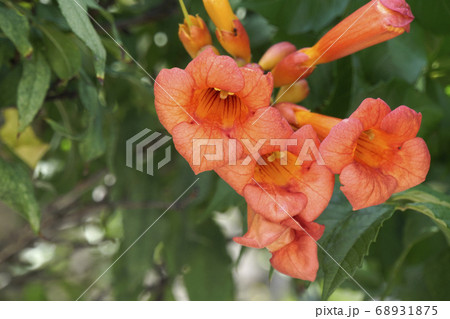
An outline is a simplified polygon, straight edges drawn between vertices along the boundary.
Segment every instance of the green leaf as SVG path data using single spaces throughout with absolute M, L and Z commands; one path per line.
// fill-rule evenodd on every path
M 215 211 L 223 212 L 233 206 L 240 206 L 244 204 L 245 200 L 230 187 L 226 182 L 219 178 L 216 184 L 214 193 L 210 199 L 206 208 L 206 209 L 201 212 L 201 216 L 197 216 L 197 222 L 203 222 L 205 219 L 210 218 Z
M 46 118 L 45 120 L 55 132 L 57 132 L 63 136 L 68 138 L 72 140 L 81 140 L 84 136 L 84 134 L 78 134 L 76 135 L 70 132 L 69 131 L 67 128 L 55 121 L 49 118 Z
M 338 16 L 343 13 L 349 2 L 349 0 L 323 0 L 319 1 L 299 1 L 301 2 L 296 1 L 292 3 L 293 7 L 283 6 L 286 13 L 293 12 L 287 29 L 289 33 L 294 34 L 304 33 L 310 31 L 318 31 L 326 26 Z
M 389 205 L 381 205 L 353 212 L 344 209 L 333 212 L 328 209 L 328 214 L 333 213 L 340 214 L 331 220 L 332 231 L 328 233 L 322 245 L 324 250 L 319 250 L 319 261 L 324 275 L 322 297 L 325 301 L 341 283 L 348 277 L 347 272 L 351 277 L 361 265 L 364 258 L 368 253 L 371 243 L 375 241 L 379 230 L 385 220 L 391 217 L 396 207 Z M 325 223 L 325 230 L 327 227 L 327 223 Z
M 19 132 L 23 131 L 32 121 L 34 117 L 41 107 L 50 84 L 51 72 L 49 67 L 45 59 L 41 53 L 37 52 L 33 56 L 31 60 L 24 61 L 24 67 L 21 79 L 19 83 L 17 95 L 17 103 L 19 114 Z
M 45 50 L 44 52 L 50 65 L 57 76 L 63 80 L 68 80 L 77 74 L 81 66 L 81 56 L 80 51 L 74 40 L 75 40 L 73 36 L 64 33 L 49 25 L 40 25 L 39 27 L 45 36 L 44 38 Z
M 355 54 L 355 57 L 359 58 L 361 62 L 361 69 L 365 75 L 371 82 L 376 83 L 383 81 L 388 81 L 392 79 L 402 79 L 410 84 L 414 84 L 425 69 L 428 61 L 425 48 L 424 33 L 421 28 L 416 27 L 413 32 L 403 34 L 391 40 L 366 49 Z
M 450 282 L 450 273 L 448 270 L 448 265 L 450 265 L 450 252 L 447 248 L 438 255 L 436 259 L 430 260 L 425 264 L 424 272 L 425 276 L 425 282 L 430 292 L 429 298 L 432 300 L 448 301 L 450 298 L 450 291 L 446 283 Z
M 4 73 L 0 79 L 0 107 L 16 106 L 17 100 L 17 90 L 12 88 L 18 87 L 21 78 L 22 72 L 22 65 L 19 65 Z
M 450 196 L 435 191 L 425 185 L 421 185 L 414 188 L 392 196 L 392 200 L 400 202 L 401 203 L 397 203 L 397 209 L 405 210 L 410 209 L 421 213 L 427 216 L 433 220 L 446 237 L 450 245 Z
M 90 161 L 95 159 L 101 156 L 105 151 L 106 146 L 105 141 L 103 136 L 102 121 L 101 116 L 95 116 L 90 120 L 89 125 L 85 138 L 81 142 L 79 146 L 80 151 L 81 155 L 85 161 Z
M 410 4 L 412 11 L 416 18 L 417 23 L 424 27 L 428 30 L 437 34 L 444 35 L 448 35 L 450 28 L 450 3 L 446 0 L 434 0 L 432 3 L 428 1 L 418 0 L 409 0 L 408 3 Z
M 269 20 L 271 24 L 275 25 L 289 34 L 298 34 L 313 31 L 319 31 L 344 12 L 350 0 L 314 0 L 310 1 L 284 0 L 246 0 L 241 4 L 246 7 L 255 10 Z
M 420 28 L 415 28 L 413 32 L 404 34 L 387 42 L 388 54 L 392 63 L 393 71 L 391 68 L 391 74 L 396 75 L 411 84 L 414 84 L 418 77 L 423 73 L 427 63 L 427 55 L 425 50 L 425 46 L 423 32 Z
M 19 52 L 25 57 L 29 57 L 33 52 L 33 48 L 31 44 L 28 39 L 29 31 L 29 26 L 27 18 L 22 15 L 16 11 L 12 9 L 0 8 L 0 28 L 8 38 L 12 41 Z
M 33 186 L 31 182 L 30 177 L 24 167 L 18 164 L 9 163 L 0 158 L 0 200 L 4 202 L 22 216 L 29 222 L 32 229 L 38 234 L 40 227 L 40 210 L 37 202 L 34 196 Z
M 412 214 L 408 215 L 403 231 L 403 244 L 404 248 L 391 268 L 390 266 L 389 280 L 387 281 L 387 285 L 382 296 L 383 301 L 390 294 L 394 286 L 400 279 L 400 273 L 404 265 L 405 260 L 415 245 L 439 231 L 431 221 L 427 220 L 424 221 L 425 217 L 415 213 Z
M 225 248 L 226 242 L 217 225 L 211 219 L 207 219 L 199 231 L 200 235 L 202 236 L 198 242 L 193 242 L 189 243 L 188 270 L 184 277 L 184 281 L 191 300 L 234 300 L 234 288 L 232 275 L 231 271 L 232 267 L 232 261 Z
M 85 161 L 90 161 L 101 156 L 105 152 L 106 146 L 105 140 L 103 134 L 103 122 L 102 109 L 98 99 L 98 93 L 96 88 L 92 84 L 82 80 L 83 81 L 79 81 L 79 91 L 82 104 L 88 111 L 88 126 L 86 134 L 80 143 L 79 147 L 81 155 Z
M 73 31 L 90 49 L 93 53 L 95 57 L 94 67 L 95 67 L 97 78 L 103 81 L 104 75 L 106 56 L 106 52 L 98 34 L 95 30 L 87 14 L 87 7 L 84 0 L 71 1 L 63 0 L 57 0 L 62 13 Z

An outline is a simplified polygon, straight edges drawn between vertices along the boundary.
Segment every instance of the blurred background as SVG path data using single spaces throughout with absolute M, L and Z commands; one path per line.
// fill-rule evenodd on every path
M 243 249 L 231 240 L 246 231 L 246 203 L 211 171 L 194 176 L 188 165 L 172 146 L 172 160 L 152 176 L 126 165 L 126 141 L 146 128 L 167 135 L 154 112 L 153 79 L 162 68 L 185 67 L 190 59 L 176 36 L 183 16 L 176 0 L 77 0 L 98 23 L 92 22 L 73 0 L 0 0 L 0 300 L 195 300 L 366 300 L 370 297 L 340 270 L 326 254 L 319 252 L 321 269 L 315 283 L 294 280 L 271 269 L 267 250 Z M 450 199 L 450 129 L 450 3 L 445 0 L 408 0 L 416 19 L 412 24 L 410 33 L 329 64 L 319 66 L 308 79 L 311 91 L 303 106 L 328 115 L 346 117 L 367 97 L 382 98 L 393 108 L 404 104 L 424 114 L 420 134 L 428 144 L 432 158 L 431 169 L 425 185 L 379 206 L 355 213 L 337 188 L 329 207 L 318 220 L 326 226 L 326 233 L 319 243 L 377 300 L 450 300 Z M 280 41 L 290 41 L 300 48 L 310 46 L 334 25 L 366 2 L 362 0 L 235 0 L 230 3 L 250 36 L 253 59 L 256 63 L 269 46 Z M 198 14 L 215 30 L 199 0 L 185 0 L 189 13 Z M 165 147 L 153 154 L 156 161 L 165 157 Z

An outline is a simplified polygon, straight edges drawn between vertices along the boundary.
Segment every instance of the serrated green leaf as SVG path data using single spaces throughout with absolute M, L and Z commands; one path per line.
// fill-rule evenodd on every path
M 397 208 L 403 210 L 410 209 L 421 213 L 427 216 L 433 220 L 446 237 L 450 245 L 450 196 L 435 191 L 425 185 L 421 185 L 414 188 L 392 196 L 393 201 L 398 201 Z
M 319 263 L 324 274 L 322 297 L 325 301 L 341 283 L 348 277 L 347 272 L 351 277 L 361 265 L 364 258 L 368 253 L 371 243 L 375 241 L 379 230 L 385 220 L 391 217 L 395 210 L 394 206 L 385 204 L 365 209 L 355 212 L 346 212 L 343 210 L 341 215 L 343 218 L 333 222 L 332 228 L 332 232 L 327 235 L 322 245 L 324 251 L 319 249 Z M 328 228 L 326 222 L 324 227 Z M 328 255 L 329 253 L 333 259 Z
M 72 30 L 89 48 L 93 53 L 95 57 L 94 64 L 97 78 L 104 80 L 104 75 L 106 56 L 106 52 L 104 47 L 87 14 L 87 7 L 84 0 L 71 1 L 63 0 L 57 0 L 62 13 L 67 21 Z
M 0 200 L 4 202 L 27 220 L 34 232 L 38 233 L 40 228 L 40 209 L 34 195 L 33 187 L 28 173 L 21 165 L 9 163 L 0 158 L 0 177 L 1 181 L 0 186 Z
M 68 34 L 66 34 L 49 25 L 40 25 L 39 27 L 44 34 L 45 54 L 53 70 L 58 77 L 63 80 L 68 80 L 78 73 L 81 66 L 81 56 L 79 48 L 74 41 L 74 37 Z
M 0 28 L 7 37 L 13 42 L 15 46 L 22 56 L 27 57 L 31 55 L 34 49 L 28 39 L 29 31 L 29 26 L 27 18 L 22 15 L 16 11 L 12 9 L 0 8 Z
M 33 55 L 31 60 L 24 61 L 24 66 L 20 82 L 19 82 L 17 94 L 17 103 L 19 114 L 19 132 L 23 131 L 32 121 L 34 117 L 41 107 L 47 93 L 50 84 L 51 72 L 49 67 L 45 59 L 41 53 L 37 52 Z

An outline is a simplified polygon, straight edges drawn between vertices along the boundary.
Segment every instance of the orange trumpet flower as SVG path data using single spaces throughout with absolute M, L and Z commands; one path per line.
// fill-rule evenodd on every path
M 223 166 L 215 170 L 224 180 L 240 194 L 244 196 L 249 206 L 255 212 L 271 222 L 279 223 L 298 215 L 306 222 L 310 222 L 316 219 L 326 207 L 332 195 L 334 183 L 333 175 L 321 160 L 318 150 L 319 142 L 315 133 L 311 126 L 305 126 L 294 133 L 287 139 L 281 140 L 279 146 L 267 147 L 259 152 L 261 157 L 249 163 L 245 159 L 232 166 Z
M 328 32 L 312 47 L 308 48 L 304 48 L 285 57 L 272 71 L 274 78 L 274 86 L 277 87 L 289 84 L 309 76 L 318 64 L 330 62 L 366 48 L 391 39 L 409 31 L 410 25 L 414 18 L 408 5 L 405 0 L 372 0 L 346 18 Z
M 231 58 L 226 56 L 218 56 L 209 48 L 198 55 L 184 70 L 177 68 L 162 70 L 156 79 L 155 90 L 155 105 L 159 120 L 172 136 L 176 148 L 179 152 L 189 163 L 196 174 L 222 166 L 230 162 L 230 148 L 234 152 L 233 156 L 237 159 L 244 155 L 245 149 L 239 140 L 244 139 L 252 140 L 289 137 L 293 130 L 274 107 L 269 107 L 272 90 L 272 78 L 270 74 L 264 75 L 261 70 L 243 67 L 239 68 L 235 61 Z M 194 151 L 197 140 L 210 141 L 219 141 L 220 145 L 207 143 L 199 149 L 199 163 L 195 162 Z M 221 148 L 223 157 L 219 159 L 208 159 L 207 154 L 217 154 L 216 145 Z M 236 143 L 236 148 L 230 147 L 230 140 Z
M 248 231 L 244 236 L 232 238 L 235 242 L 244 246 L 255 248 L 267 248 L 272 254 L 271 263 L 274 268 L 283 273 L 292 277 L 304 280 L 314 281 L 318 270 L 317 247 L 316 241 L 322 236 L 324 230 L 324 226 L 312 222 L 308 223 L 303 221 L 298 217 L 294 220 L 290 219 L 294 226 L 292 228 L 288 226 L 271 222 L 259 214 L 257 214 L 250 208 L 248 208 L 247 217 Z
M 372 0 L 343 20 L 326 34 L 311 48 L 302 49 L 301 51 L 310 57 L 310 63 L 318 64 L 330 62 L 366 48 L 391 39 L 400 35 L 410 30 L 410 24 L 414 19 L 410 7 L 405 0 Z
M 320 151 L 328 167 L 336 174 L 340 174 L 341 189 L 352 205 L 355 210 L 383 203 L 394 193 L 402 191 L 422 183 L 425 179 L 430 166 L 430 155 L 426 144 L 423 139 L 416 137 L 421 123 L 421 114 L 405 106 L 401 106 L 392 111 L 386 103 L 380 99 L 369 99 L 363 101 L 357 110 L 347 119 L 334 126 L 320 146 Z

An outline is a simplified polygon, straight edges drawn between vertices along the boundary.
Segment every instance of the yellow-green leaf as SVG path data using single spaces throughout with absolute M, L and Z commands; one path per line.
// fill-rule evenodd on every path
M 30 167 L 34 168 L 39 160 L 43 157 L 49 148 L 49 145 L 37 138 L 32 128 L 27 126 L 21 134 L 18 134 L 18 113 L 16 108 L 8 108 L 3 111 L 4 123 L 0 130 L 0 140 L 6 145 L 20 158 Z

